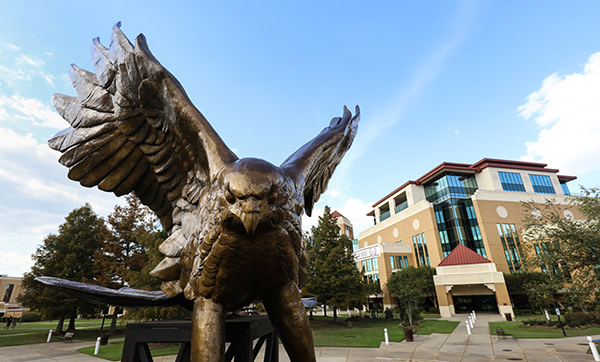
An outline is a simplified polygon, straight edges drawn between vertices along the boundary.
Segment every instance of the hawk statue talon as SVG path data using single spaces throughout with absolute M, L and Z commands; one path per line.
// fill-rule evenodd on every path
M 172 302 L 178 300 L 193 301 L 192 362 L 224 360 L 224 314 L 262 298 L 272 321 L 292 361 L 315 361 L 312 334 L 297 288 L 306 281 L 308 260 L 301 228 L 301 217 L 304 210 L 310 217 L 314 204 L 325 190 L 331 175 L 352 143 L 357 129 L 360 111 L 357 105 L 354 117 L 345 106 L 342 117 L 337 117 L 313 139 L 301 147 L 279 166 L 254 158 L 239 159 L 225 144 L 205 118 L 193 105 L 180 84 L 156 59 L 149 50 L 143 35 L 138 35 L 134 46 L 122 33 L 119 22 L 113 29 L 110 46 L 106 49 L 97 38 L 93 40 L 92 53 L 95 74 L 73 65 L 69 75 L 78 96 L 54 95 L 55 109 L 72 125 L 49 140 L 50 147 L 63 153 L 58 162 L 69 168 L 68 177 L 87 187 L 96 187 L 119 196 L 132 192 L 158 216 L 169 236 L 158 249 L 166 256 L 150 274 L 164 280 L 161 288 L 168 297 L 158 299 Z

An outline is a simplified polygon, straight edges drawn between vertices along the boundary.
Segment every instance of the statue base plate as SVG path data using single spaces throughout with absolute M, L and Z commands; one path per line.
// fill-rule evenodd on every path
M 122 357 L 121 362 L 153 362 L 148 345 L 150 343 L 182 343 L 176 358 L 176 362 L 190 362 L 191 340 L 191 321 L 161 321 L 157 322 L 128 323 L 126 331 Z M 277 362 L 279 349 L 277 334 L 274 330 L 268 316 L 249 316 L 226 320 L 226 352 L 225 361 L 247 362 L 254 361 L 260 350 L 266 341 L 264 357 L 264 362 Z M 255 345 L 254 339 L 258 339 Z

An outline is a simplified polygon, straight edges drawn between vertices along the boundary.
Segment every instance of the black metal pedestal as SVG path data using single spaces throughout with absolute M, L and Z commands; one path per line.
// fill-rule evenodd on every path
M 127 324 L 125 339 L 121 362 L 152 362 L 153 360 L 147 343 L 182 343 L 175 362 L 190 362 L 191 321 L 165 321 L 159 322 L 131 323 Z M 264 343 L 266 342 L 264 362 L 277 362 L 279 349 L 277 335 L 268 317 L 264 316 L 248 316 L 226 321 L 226 342 L 230 342 L 225 355 L 225 361 L 246 362 L 253 361 Z M 254 339 L 258 339 L 255 347 Z

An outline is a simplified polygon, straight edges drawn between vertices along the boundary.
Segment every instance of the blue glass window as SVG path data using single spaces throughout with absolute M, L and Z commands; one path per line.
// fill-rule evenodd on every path
M 378 271 L 378 259 L 376 258 L 374 258 L 372 259 L 373 263 L 373 271 Z
M 407 256 L 403 256 L 404 264 L 404 268 L 406 268 L 410 265 L 408 263 L 408 258 Z
M 418 266 L 426 266 L 424 265 L 430 266 L 430 262 L 429 258 L 428 249 L 426 244 L 424 232 L 416 235 L 412 237 L 413 241 L 413 245 L 415 250 L 415 254 L 417 261 Z
M 499 171 L 498 174 L 504 191 L 517 192 L 525 192 L 525 188 L 521 177 L 519 173 L 505 172 Z
M 451 198 L 456 198 L 465 199 L 470 197 L 478 188 L 475 177 L 471 176 L 446 175 L 425 186 L 426 199 L 433 203 L 440 203 Z
M 529 174 L 530 179 L 535 193 L 554 194 L 556 193 L 552 185 L 551 178 L 547 175 L 541 175 Z
M 570 191 L 567 184 L 565 183 L 561 183 L 561 187 L 564 194 L 565 195 L 571 195 Z
M 357 251 L 359 248 L 359 244 L 357 239 L 353 239 L 352 241 L 352 245 L 353 251 Z
M 389 259 L 390 257 L 390 263 L 391 269 L 396 269 L 395 263 L 394 256 L 390 256 Z
M 510 224 L 506 223 L 503 224 L 497 223 L 497 227 L 501 241 L 504 251 L 509 270 L 512 274 L 512 272 L 521 270 L 521 266 L 520 255 L 522 252 L 519 238 L 514 224 Z

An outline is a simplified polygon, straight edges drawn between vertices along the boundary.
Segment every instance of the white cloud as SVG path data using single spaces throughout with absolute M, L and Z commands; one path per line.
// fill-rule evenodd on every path
M 22 135 L 10 129 L 0 128 L 0 190 L 2 190 L 2 202 L 0 202 L 0 250 L 11 255 L 30 255 L 49 233 L 56 233 L 59 225 L 70 211 L 89 202 L 99 215 L 106 215 L 112 211 L 115 204 L 123 204 L 122 199 L 116 198 L 113 194 L 100 191 L 95 188 L 84 188 L 66 177 L 67 170 L 57 162 L 59 153 L 50 149 L 46 144 L 37 142 L 32 135 Z M 25 262 L 12 267 L 0 254 L 0 272 L 18 275 L 29 270 L 31 264 Z
M 528 96 L 525 103 L 518 107 L 519 115 L 525 119 L 534 121 L 540 129 L 537 139 L 526 143 L 527 153 L 522 159 L 548 163 L 550 166 L 560 168 L 561 173 L 572 174 L 584 174 L 600 169 L 600 165 L 597 161 L 600 157 L 600 51 L 590 56 L 582 72 L 563 75 L 553 74 L 544 79 L 541 88 Z
M 337 203 L 328 204 L 332 212 L 337 211 L 350 220 L 353 226 L 354 233 L 354 237 L 357 238 L 359 233 L 374 225 L 372 218 L 365 215 L 372 210 L 372 203 L 349 197 Z M 311 217 L 303 215 L 303 231 L 310 231 L 311 227 L 317 225 L 319 217 L 323 215 L 324 208 L 314 208 Z
M 16 64 L 23 64 L 32 66 L 36 67 L 40 67 L 46 64 L 45 63 L 44 61 L 38 59 L 34 59 L 24 54 L 20 54 L 14 59 L 16 60 Z
M 19 81 L 31 81 L 31 75 L 20 68 L 9 68 L 3 65 L 0 65 L 0 79 L 5 80 L 8 84 L 13 85 Z
M 49 85 L 54 86 L 54 82 L 55 76 L 54 76 L 50 74 L 42 74 L 40 75 Z
M 0 250 L 0 274 L 6 274 L 10 276 L 22 276 L 25 267 L 25 270 L 29 270 L 33 264 L 33 261 L 30 254 L 23 254 L 11 251 L 6 251 Z
M 360 135 L 354 142 L 353 146 L 345 157 L 346 161 L 341 164 L 341 174 L 346 174 L 346 168 L 357 158 L 370 149 L 371 145 L 404 117 L 407 109 L 417 103 L 430 84 L 434 82 L 443 71 L 447 62 L 468 36 L 470 27 L 478 7 L 472 2 L 460 2 L 454 17 L 457 19 L 455 29 L 445 43 L 435 49 L 429 56 L 422 60 L 414 71 L 414 78 L 401 89 L 397 93 L 390 101 L 388 106 L 365 117 L 360 126 Z
M 8 43 L 10 44 L 6 44 L 7 48 L 13 51 L 19 51 L 21 48 L 19 46 L 12 44 Z
M 17 112 L 12 114 L 16 118 L 33 121 L 34 125 L 45 127 L 61 129 L 68 126 L 67 122 L 62 119 L 56 112 L 43 102 L 41 100 L 33 98 L 27 98 L 17 95 L 13 95 L 9 97 L 0 95 L 0 110 L 4 110 L 4 114 L 6 114 L 6 109 L 9 108 Z

